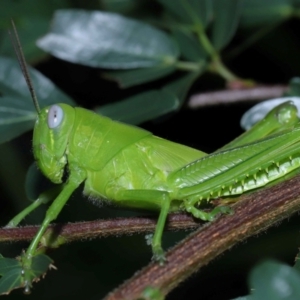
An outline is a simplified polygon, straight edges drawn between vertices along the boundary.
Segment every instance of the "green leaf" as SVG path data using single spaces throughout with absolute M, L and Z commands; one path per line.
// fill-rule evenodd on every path
M 261 26 L 267 26 L 265 25 L 281 22 L 291 17 L 293 13 L 294 9 L 293 8 L 292 1 L 288 0 L 263 0 L 265 1 L 257 0 L 244 0 L 243 5 L 242 14 L 240 22 L 240 26 L 247 28 L 253 28 L 251 27 L 261 28 Z
M 52 259 L 46 255 L 42 254 L 40 254 L 33 257 L 31 268 L 32 277 L 34 278 L 39 277 L 46 273 L 51 263 L 53 263 Z
M 11 24 L 10 19 L 13 19 L 16 25 L 26 59 L 29 62 L 36 62 L 45 57 L 46 53 L 38 48 L 35 43 L 38 38 L 47 33 L 52 15 L 54 11 L 60 8 L 68 8 L 70 5 L 68 0 L 53 0 L 47 1 L 25 0 L 19 1 L 1 0 L 0 21 L 0 29 L 4 29 L 0 34 L 0 54 L 6 56 L 15 57 L 14 51 L 8 33 L 8 28 L 11 28 Z
M 163 6 L 173 14 L 180 20 L 185 23 L 194 25 L 199 26 L 204 29 L 205 29 L 212 17 L 212 2 L 214 1 L 208 0 L 175 0 L 177 1 L 171 0 L 158 0 Z
M 110 71 L 105 73 L 104 77 L 117 81 L 120 87 L 125 88 L 131 87 L 137 85 L 155 80 L 163 77 L 173 73 L 177 68 L 173 65 L 163 64 L 152 67 L 148 68 L 143 68 L 125 71 Z
M 45 34 L 48 28 L 50 19 L 37 17 L 33 17 L 29 18 L 24 18 L 20 24 L 16 24 L 19 36 L 22 43 L 22 48 L 27 61 L 30 62 L 34 62 L 46 56 L 46 53 L 40 50 L 36 45 L 36 41 L 40 36 Z M 8 33 L 3 35 L 3 39 L 0 39 L 0 52 L 2 55 L 9 56 L 14 58 L 16 57 L 13 48 L 11 41 L 9 37 Z
M 4 18 L 8 19 L 12 18 L 15 20 L 20 19 L 25 20 L 25 18 L 30 18 L 38 16 L 41 17 L 50 17 L 53 13 L 54 10 L 61 8 L 65 8 L 70 6 L 69 1 L 65 0 L 38 1 L 34 0 L 13 1 L 9 0 L 1 0 L 1 5 L 3 9 L 0 10 L 0 19 L 3 20 Z
M 187 31 L 178 30 L 174 30 L 173 33 L 175 40 L 177 41 L 183 57 L 188 60 L 198 62 L 204 61 L 207 57 L 208 56 L 207 52 L 203 47 L 198 41 L 196 37 L 191 33 Z
M 23 287 L 21 272 L 22 272 L 22 267 L 20 266 L 18 267 L 13 269 L 5 274 L 0 280 L 0 295 L 4 294 L 8 294 L 14 289 Z
M 0 57 L 0 138 L 0 142 L 4 142 L 14 138 L 23 133 L 29 130 L 33 127 L 36 116 L 36 112 L 25 81 L 19 65 L 17 61 L 8 58 Z M 32 78 L 32 82 L 41 106 L 44 107 L 59 102 L 67 103 L 74 106 L 74 102 L 66 95 L 57 88 L 52 82 L 37 71 L 29 68 L 29 71 Z
M 300 273 L 300 266 L 299 253 L 298 253 L 294 267 L 294 268 L 298 273 L 299 275 Z
M 34 120 L 36 119 L 36 115 L 35 111 L 30 109 L 23 100 L 22 98 L 6 96 L 5 95 L 4 100 L 1 96 L 0 109 L 0 142 L 5 142 L 14 138 L 31 129 L 34 125 Z M 1 82 L 0 84 L 0 90 L 1 88 Z
M 105 105 L 100 107 L 95 110 L 98 113 L 109 117 L 116 120 L 131 124 L 139 124 L 146 121 L 150 120 L 175 110 L 179 108 L 179 103 L 178 98 L 166 91 L 160 90 L 151 90 L 132 97 L 128 98 L 124 100 L 113 104 Z
M 300 77 L 296 77 L 292 78 L 289 82 L 289 88 L 287 93 L 284 94 L 287 96 L 300 96 Z
M 163 90 L 168 92 L 174 95 L 178 99 L 180 104 L 179 106 L 182 106 L 186 98 L 186 96 L 190 88 L 194 82 L 198 77 L 200 74 L 200 72 L 193 72 L 183 76 L 179 79 L 175 80 L 168 84 L 164 86 Z
M 31 200 L 32 201 L 36 200 L 41 194 L 42 193 L 56 185 L 49 181 L 41 172 L 38 168 L 35 162 L 30 165 L 30 166 L 27 171 L 26 175 L 25 184 L 25 190 L 27 198 Z
M 268 299 L 277 300 L 289 300 L 300 299 L 300 274 L 290 266 L 273 261 L 266 261 L 257 266 L 251 273 L 250 276 L 249 285 L 254 291 L 252 296 L 254 300 Z
M 300 252 L 298 252 L 295 260 L 294 268 L 300 275 Z
M 125 14 L 135 10 L 135 9 L 139 7 L 140 3 L 139 1 L 133 0 L 121 0 L 123 1 L 117 0 L 102 0 L 101 2 L 104 9 L 104 10 L 112 12 L 115 12 Z
M 14 269 L 20 266 L 20 262 L 18 260 L 10 258 L 4 258 L 1 254 L 0 261 L 0 276 L 3 276 L 9 272 L 13 269 Z
M 59 58 L 72 62 L 90 66 L 117 69 L 125 69 L 151 67 L 163 63 L 168 63 L 173 64 L 176 60 L 179 54 L 178 48 L 172 39 L 165 33 L 147 24 L 127 18 L 117 14 L 95 11 L 71 10 L 60 10 L 55 13 L 51 32 L 38 41 L 38 45 L 44 50 Z
M 9 294 L 13 289 L 20 288 L 24 288 L 25 285 L 24 280 L 22 262 L 18 259 L 4 258 L 2 255 L 0 258 L 0 272 L 1 276 L 0 283 L 0 294 Z M 33 256 L 33 261 L 31 266 L 30 275 L 30 281 L 37 281 L 40 276 L 44 275 L 47 271 L 52 261 L 49 257 L 43 254 Z
M 220 50 L 226 46 L 233 36 L 237 28 L 241 13 L 242 7 L 242 0 L 233 0 L 229 1 L 219 0 L 214 0 L 213 4 L 214 10 L 214 20 L 212 30 L 212 43 L 217 50 Z

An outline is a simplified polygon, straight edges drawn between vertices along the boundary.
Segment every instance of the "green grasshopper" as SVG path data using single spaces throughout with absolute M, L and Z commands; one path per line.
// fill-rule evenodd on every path
M 49 225 L 59 214 L 73 192 L 84 182 L 84 194 L 96 200 L 105 199 L 113 205 L 158 211 L 159 215 L 154 235 L 151 241 L 153 258 L 161 264 L 165 262 L 164 252 L 161 245 L 162 235 L 169 212 L 185 211 L 190 213 L 196 218 L 211 222 L 220 213 L 228 213 L 232 210 L 227 206 L 216 206 L 210 212 L 202 210 L 200 206 L 220 197 L 238 195 L 250 190 L 262 187 L 299 167 L 300 161 L 298 148 L 300 125 L 296 116 L 296 108 L 290 103 L 286 103 L 276 108 L 262 121 L 246 133 L 225 147 L 209 155 L 195 149 L 157 137 L 145 130 L 117 122 L 88 110 L 60 103 L 40 109 L 25 66 L 25 61 L 22 57 L 23 72 L 30 88 L 31 93 L 37 112 L 37 116 L 33 136 L 33 153 L 38 166 L 44 175 L 54 183 L 61 184 L 65 168 L 69 175 L 67 181 L 63 184 L 49 208 L 37 233 L 22 257 L 25 290 L 29 290 L 31 286 L 30 272 L 33 258 L 41 239 Z M 10 222 L 8 226 L 14 226 L 38 205 L 33 203 Z

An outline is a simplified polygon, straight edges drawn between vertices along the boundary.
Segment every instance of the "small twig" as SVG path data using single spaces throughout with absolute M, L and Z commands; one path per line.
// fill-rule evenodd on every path
M 163 267 L 153 262 L 133 276 L 133 277 L 107 296 L 105 300 L 129 300 L 137 299 L 148 285 L 160 290 L 163 294 L 167 294 L 181 282 L 222 253 L 236 244 L 249 237 L 263 231 L 299 210 L 300 206 L 300 176 L 297 177 L 267 189 L 263 189 L 254 193 L 242 196 L 239 202 L 233 206 L 234 210 L 234 214 L 229 216 L 222 216 L 214 222 L 206 224 L 190 235 L 167 253 L 167 262 Z
M 120 235 L 129 235 L 133 233 L 138 233 L 153 232 L 158 218 L 154 215 L 153 218 L 147 217 L 118 218 L 106 220 L 102 220 L 64 224 L 53 224 L 49 226 L 48 230 L 57 235 L 57 237 L 63 238 L 66 242 L 70 242 L 78 240 Z M 39 227 L 40 226 L 23 226 L 25 227 L 9 228 L 0 228 L 0 242 L 7 242 L 30 241 L 35 235 Z M 178 214 L 169 214 L 168 221 L 166 227 L 167 230 L 171 230 L 190 229 L 199 227 L 203 222 L 194 219 L 189 215 L 182 213 Z
M 272 86 L 256 86 L 251 88 L 232 90 L 228 89 L 214 92 L 210 92 L 192 95 L 187 103 L 190 108 L 197 108 L 207 106 L 247 101 L 256 101 L 279 97 L 286 91 L 287 91 L 288 87 L 283 85 L 276 85 Z

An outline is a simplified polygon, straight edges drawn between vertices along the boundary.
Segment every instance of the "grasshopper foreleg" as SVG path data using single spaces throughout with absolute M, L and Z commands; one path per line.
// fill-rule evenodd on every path
M 46 215 L 37 233 L 34 238 L 31 242 L 26 252 L 22 256 L 23 271 L 25 291 L 30 291 L 32 279 L 32 271 L 31 273 L 33 257 L 36 255 L 36 251 L 39 244 L 43 235 L 46 231 L 49 225 L 59 214 L 71 195 L 78 186 L 85 180 L 86 176 L 85 172 L 75 167 L 74 170 L 70 167 L 70 176 L 67 182 L 64 186 L 62 190 L 51 205 L 47 211 Z
M 12 219 L 7 223 L 6 228 L 10 228 L 15 227 L 28 215 L 42 204 L 46 204 L 54 200 L 64 188 L 63 184 L 54 187 L 40 194 L 38 198 L 19 213 Z

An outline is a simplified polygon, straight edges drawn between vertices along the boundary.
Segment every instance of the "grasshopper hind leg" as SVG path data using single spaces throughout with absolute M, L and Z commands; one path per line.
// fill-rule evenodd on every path
M 232 208 L 228 206 L 219 206 L 215 207 L 210 211 L 205 211 L 196 207 L 199 202 L 203 201 L 204 200 L 199 200 L 199 196 L 194 195 L 183 202 L 186 211 L 192 214 L 195 218 L 200 219 L 204 221 L 213 221 L 216 217 L 217 215 L 222 214 L 232 214 L 233 212 Z
M 234 211 L 228 206 L 219 206 L 214 208 L 209 212 L 204 211 L 197 208 L 193 205 L 191 204 L 187 204 L 186 206 L 185 204 L 186 211 L 190 213 L 196 218 L 200 219 L 204 221 L 213 221 L 216 217 L 217 215 L 222 214 L 230 214 Z

